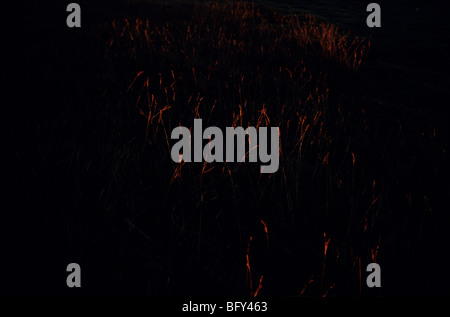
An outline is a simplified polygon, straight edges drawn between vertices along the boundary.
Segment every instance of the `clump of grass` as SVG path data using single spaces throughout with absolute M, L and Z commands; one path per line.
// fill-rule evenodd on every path
M 392 194 L 393 186 L 407 183 L 403 174 L 394 174 L 398 166 L 414 169 L 412 161 L 400 158 L 415 145 L 416 127 L 408 125 L 408 135 L 395 117 L 358 100 L 346 98 L 338 88 L 353 86 L 352 75 L 357 74 L 366 59 L 370 45 L 368 41 L 342 32 L 335 26 L 310 16 L 282 16 L 246 2 L 208 3 L 189 6 L 152 6 L 147 10 L 105 21 L 93 30 L 96 52 L 89 67 L 96 67 L 102 76 L 89 82 L 100 92 L 83 100 L 91 107 L 83 117 L 70 117 L 66 120 L 84 120 L 86 134 L 77 135 L 73 141 L 74 165 L 69 165 L 81 197 L 93 192 L 97 214 L 102 224 L 93 235 L 124 258 L 131 256 L 137 269 L 130 270 L 119 267 L 118 285 L 123 285 L 131 277 L 150 283 L 149 294 L 188 294 L 267 295 L 361 295 L 361 263 L 378 259 L 394 262 L 398 259 L 389 253 L 396 225 L 404 223 L 400 215 L 410 213 L 399 197 L 410 193 Z M 170 158 L 170 131 L 180 125 L 192 127 L 194 118 L 201 117 L 207 126 L 279 126 L 281 135 L 279 171 L 272 175 L 260 175 L 259 167 L 248 163 L 176 164 Z M 85 175 L 91 175 L 93 166 L 98 167 L 97 182 L 85 188 Z M 93 134 L 98 145 L 86 148 L 86 142 L 91 142 Z
M 370 41 L 364 38 L 360 38 L 357 36 L 351 36 L 350 32 L 344 33 L 335 25 L 331 23 L 322 21 L 311 15 L 307 15 L 303 17 L 296 15 L 292 15 L 285 18 L 286 23 L 289 28 L 289 35 L 295 38 L 301 47 L 316 49 L 318 53 L 327 58 L 335 60 L 354 70 L 358 70 L 366 59 L 370 48 Z

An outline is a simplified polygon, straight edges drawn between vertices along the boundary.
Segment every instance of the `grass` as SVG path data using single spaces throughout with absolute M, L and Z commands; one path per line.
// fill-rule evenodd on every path
M 71 64 L 62 66 L 60 108 L 48 114 L 38 132 L 41 143 L 34 145 L 41 155 L 33 164 L 37 170 L 48 172 L 42 187 L 37 189 L 46 205 L 45 241 L 61 251 L 58 255 L 48 250 L 49 258 L 63 263 L 77 260 L 87 268 L 85 293 L 106 294 L 281 296 L 366 296 L 416 294 L 443 294 L 438 275 L 428 274 L 424 269 L 443 267 L 446 223 L 446 198 L 449 192 L 448 153 L 445 127 L 399 110 L 381 107 L 365 96 L 366 70 L 370 42 L 311 16 L 281 15 L 251 3 L 237 2 L 221 4 L 207 2 L 190 5 L 142 5 L 139 10 L 102 12 L 75 38 L 76 50 L 57 47 Z M 170 131 L 179 124 L 192 128 L 194 118 L 202 118 L 205 126 L 280 126 L 280 168 L 276 174 L 259 174 L 259 165 L 250 163 L 173 163 L 170 157 Z M 365 266 L 373 260 L 381 264 L 383 289 L 368 289 L 365 285 Z M 56 293 L 59 287 L 49 284 L 47 291 Z M 418 269 L 416 281 L 409 278 Z

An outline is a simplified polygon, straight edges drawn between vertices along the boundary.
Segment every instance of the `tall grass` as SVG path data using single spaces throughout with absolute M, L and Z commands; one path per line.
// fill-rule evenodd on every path
M 209 3 L 190 6 L 154 6 L 150 10 L 107 20 L 92 29 L 96 49 L 90 65 L 101 73 L 89 83 L 102 95 L 88 100 L 91 107 L 86 136 L 76 136 L 72 139 L 74 163 L 78 169 L 74 180 L 80 192 L 86 192 L 83 174 L 90 174 L 93 166 L 99 169 L 97 182 L 88 189 L 96 194 L 98 218 L 112 226 L 100 226 L 95 234 L 106 246 L 114 236 L 112 247 L 121 257 L 132 256 L 136 270 L 118 267 L 117 283 L 125 288 L 137 282 L 151 294 L 162 294 L 303 295 L 325 296 L 366 294 L 361 281 L 365 263 L 380 260 L 395 267 L 402 260 L 391 245 L 397 238 L 397 226 L 404 224 L 404 217 L 422 217 L 422 211 L 405 206 L 405 197 L 424 197 L 407 187 L 407 179 L 400 169 L 415 170 L 414 162 L 404 155 L 415 147 L 417 138 L 424 141 L 423 148 L 434 147 L 422 133 L 428 126 L 406 125 L 360 98 L 357 83 L 371 44 L 312 16 L 282 16 L 246 2 Z M 192 128 L 194 118 L 202 118 L 205 126 L 280 126 L 280 169 L 273 175 L 259 174 L 259 166 L 251 163 L 173 163 L 170 157 L 170 131 L 180 125 Z M 442 168 L 443 153 L 438 144 L 436 169 Z M 87 150 L 86 143 L 93 135 L 97 143 Z M 415 234 L 413 230 L 404 234 L 409 237 Z M 433 209 L 431 198 L 427 203 Z

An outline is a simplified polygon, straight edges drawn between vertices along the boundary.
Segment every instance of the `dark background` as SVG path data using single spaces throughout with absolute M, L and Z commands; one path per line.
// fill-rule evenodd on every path
M 6 7 L 2 30 L 4 56 L 2 78 L 4 93 L 3 114 L 3 195 L 6 200 L 2 205 L 2 263 L 5 280 L 1 287 L 2 294 L 85 294 L 214 295 L 248 295 L 245 279 L 245 253 L 249 234 L 255 239 L 255 257 L 256 269 L 266 273 L 266 296 L 297 296 L 313 272 L 321 272 L 323 250 L 307 244 L 286 241 L 306 239 L 298 230 L 305 230 L 310 224 L 293 226 L 283 233 L 283 228 L 274 218 L 271 252 L 266 252 L 259 218 L 272 220 L 271 200 L 230 210 L 223 223 L 224 228 L 235 228 L 234 216 L 241 222 L 240 238 L 219 237 L 216 246 L 205 237 L 203 258 L 184 266 L 192 257 L 189 242 L 174 249 L 170 255 L 169 223 L 174 215 L 163 214 L 159 223 L 153 225 L 154 218 L 143 215 L 137 227 L 128 214 L 152 203 L 143 193 L 116 203 L 110 215 L 100 193 L 111 177 L 102 167 L 102 159 L 87 160 L 95 150 L 96 127 L 101 126 L 102 113 L 92 114 L 90 106 L 103 100 L 100 92 L 89 79 L 98 76 L 89 61 L 101 56 L 90 26 L 116 17 L 140 13 L 148 7 L 144 4 L 128 4 L 123 1 L 97 1 L 93 3 L 80 1 L 82 12 L 82 29 L 68 29 L 65 23 L 67 3 L 22 3 Z M 439 133 L 438 145 L 412 146 L 416 141 L 414 134 L 403 152 L 396 153 L 409 168 L 401 165 L 392 168 L 392 173 L 399 176 L 400 182 L 385 190 L 387 205 L 408 191 L 414 193 L 409 212 L 405 209 L 380 223 L 380 235 L 387 238 L 380 252 L 383 289 L 375 292 L 363 291 L 366 296 L 448 296 L 448 237 L 449 221 L 447 201 L 449 194 L 448 143 L 449 24 L 445 5 L 420 1 L 381 1 L 383 28 L 369 30 L 365 24 L 367 2 L 309 1 L 276 3 L 271 1 L 260 1 L 266 8 L 295 13 L 309 12 L 354 33 L 372 39 L 371 54 L 359 78 L 356 102 L 363 100 L 382 109 L 388 131 L 391 120 L 403 120 L 413 127 L 423 125 L 424 130 L 435 127 Z M 356 276 L 338 265 L 331 275 L 337 285 L 348 285 L 336 290 L 336 296 L 358 296 Z M 78 262 L 82 269 L 82 290 L 68 289 L 65 285 L 67 263 Z M 186 202 L 179 217 L 190 220 L 189 214 L 206 227 L 215 221 L 198 210 L 192 202 Z M 73 131 L 80 131 L 78 146 L 89 153 L 78 157 L 69 149 Z M 165 189 L 154 186 L 151 199 L 165 196 Z M 321 231 L 312 224 L 311 234 L 322 246 Z M 444 155 L 423 151 L 433 147 L 447 149 Z M 321 296 L 327 290 L 318 286 L 308 296 Z M 433 211 L 428 214 L 424 192 L 432 202 Z M 347 243 L 358 249 L 359 235 Z M 85 161 L 95 165 L 84 173 Z M 209 268 L 215 260 L 221 263 L 215 270 Z M 172 196 L 182 200 L 189 193 Z M 230 199 L 223 187 L 224 202 Z M 197 234 L 198 227 L 192 227 L 192 236 Z M 374 154 L 369 151 L 364 154 L 367 159 Z M 150 184 L 159 184 L 156 177 Z M 297 283 L 286 283 L 297 278 Z M 345 225 L 335 221 L 334 226 Z M 242 186 L 248 185 L 243 177 Z

